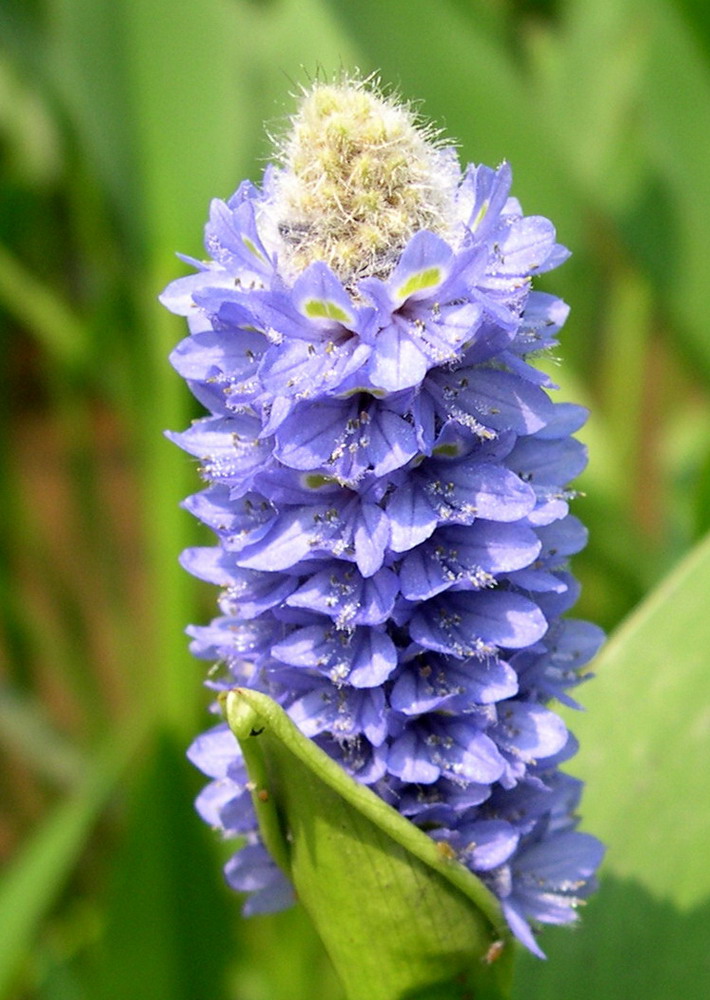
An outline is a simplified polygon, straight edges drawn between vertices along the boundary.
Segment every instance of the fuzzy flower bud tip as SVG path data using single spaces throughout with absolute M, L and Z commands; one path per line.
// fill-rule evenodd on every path
M 567 616 L 578 591 L 567 560 L 586 543 L 586 531 L 569 509 L 574 493 L 568 486 L 587 463 L 584 448 L 572 436 L 587 417 L 583 408 L 550 400 L 551 381 L 530 362 L 554 345 L 569 310 L 559 298 L 532 289 L 533 276 L 557 267 L 568 256 L 548 219 L 525 215 L 511 192 L 510 167 L 458 166 L 456 158 L 408 109 L 355 81 L 307 90 L 260 188 L 245 181 L 228 201 L 213 200 L 205 235 L 209 259 L 166 288 L 161 301 L 189 321 L 189 335 L 175 349 L 170 360 L 209 413 L 172 440 L 199 460 L 205 487 L 184 505 L 216 534 L 216 546 L 188 549 L 181 559 L 188 572 L 220 586 L 219 615 L 208 625 L 189 628 L 195 655 L 220 664 L 208 682 L 212 688 L 250 687 L 275 698 L 302 732 L 417 826 L 450 849 L 496 893 L 513 932 L 537 954 L 535 924 L 568 922 L 591 891 L 603 848 L 592 836 L 576 831 L 580 784 L 558 769 L 575 751 L 574 739 L 549 703 L 577 704 L 568 692 L 585 679 L 586 666 L 603 639 L 599 628 Z M 212 780 L 197 800 L 201 816 L 229 836 L 247 839 L 225 868 L 230 885 L 251 892 L 247 913 L 286 906 L 292 890 L 260 840 L 244 763 L 224 723 L 196 739 L 189 756 Z
M 347 285 L 356 277 L 368 275 L 387 276 L 410 237 L 422 228 L 445 235 L 452 228 L 459 167 L 452 150 L 439 147 L 434 133 L 418 127 L 413 111 L 354 82 L 344 86 L 319 84 L 304 94 L 290 131 L 282 143 L 281 156 L 284 168 L 277 186 L 273 212 L 285 250 L 283 261 L 294 274 L 315 260 L 323 260 Z

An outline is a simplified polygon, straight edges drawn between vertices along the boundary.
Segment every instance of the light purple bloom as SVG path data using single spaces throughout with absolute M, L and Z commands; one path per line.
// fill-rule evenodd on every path
M 586 419 L 581 407 L 551 403 L 549 378 L 530 365 L 530 355 L 552 346 L 569 310 L 557 297 L 531 290 L 531 277 L 557 266 L 568 256 L 547 219 L 524 215 L 510 192 L 511 168 L 468 167 L 453 189 L 447 233 L 419 229 L 393 254 L 390 265 L 340 274 L 321 258 L 295 270 L 282 265 L 297 241 L 300 254 L 308 238 L 273 220 L 285 175 L 269 167 L 262 190 L 245 182 L 228 202 L 213 201 L 205 241 L 210 260 L 171 284 L 161 298 L 169 309 L 188 318 L 190 334 L 172 353 L 172 363 L 210 413 L 171 439 L 198 460 L 207 487 L 184 505 L 216 533 L 217 546 L 189 549 L 181 559 L 187 571 L 222 588 L 219 618 L 189 629 L 194 654 L 221 664 L 211 686 L 251 685 L 275 698 L 304 732 L 407 817 L 447 843 L 499 896 L 513 931 L 531 950 L 540 953 L 528 922 L 568 922 L 591 888 L 602 850 L 596 839 L 573 830 L 579 785 L 560 773 L 557 765 L 574 751 L 574 740 L 547 703 L 553 698 L 575 706 L 567 691 L 578 685 L 603 636 L 593 624 L 560 617 L 577 598 L 566 560 L 585 545 L 586 531 L 569 511 L 570 483 L 586 465 L 585 448 L 570 436 Z M 248 842 L 226 866 L 230 885 L 253 894 L 248 910 L 264 912 L 289 902 L 289 888 L 259 840 L 238 744 L 223 725 L 198 738 L 189 755 L 213 780 L 197 800 L 201 816 L 229 836 L 246 834 Z

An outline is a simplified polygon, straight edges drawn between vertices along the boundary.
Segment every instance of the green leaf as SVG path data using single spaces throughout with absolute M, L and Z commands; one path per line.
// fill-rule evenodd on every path
M 710 971 L 705 957 L 710 888 L 707 841 L 710 824 L 707 766 L 710 755 L 710 671 L 708 667 L 710 632 L 707 597 L 710 592 L 710 540 L 709 536 L 619 628 L 593 666 L 597 677 L 582 694 L 588 711 L 570 722 L 582 745 L 570 769 L 587 782 L 581 809 L 585 826 L 609 845 L 602 888 L 576 933 L 547 932 L 555 940 L 543 945 L 554 959 L 542 970 L 525 961 L 520 970 L 520 1000 L 613 1000 L 636 996 L 649 1000 L 664 1000 L 671 995 L 696 1000 L 710 996 Z
M 581 925 L 572 931 L 568 928 L 554 928 L 544 931 L 543 944 L 549 956 L 549 962 L 537 962 L 532 956 L 522 955 L 516 971 L 515 1000 L 666 1000 L 677 997 L 686 1000 L 706 1000 L 710 993 L 710 966 L 708 962 L 707 929 L 710 924 L 710 900 L 689 910 L 680 909 L 667 900 L 657 898 L 637 881 L 608 876 L 603 879 L 600 891 L 583 913 Z
M 309 913 L 344 984 L 349 1000 L 406 1000 L 473 997 L 500 1000 L 508 995 L 513 948 L 496 899 L 477 878 L 371 791 L 350 778 L 337 763 L 297 730 L 280 707 L 265 695 L 240 688 L 226 696 L 226 716 L 241 745 L 254 787 L 253 797 L 265 843 L 295 884 L 299 899 Z M 488 965 L 485 959 L 493 943 L 500 940 L 505 945 L 499 961 Z
M 573 771 L 588 782 L 582 809 L 588 826 L 610 845 L 608 867 L 617 877 L 638 878 L 647 889 L 684 907 L 696 905 L 710 894 L 710 869 L 704 849 L 710 818 L 710 804 L 705 763 L 710 759 L 710 671 L 707 664 L 710 645 L 710 615 L 706 612 L 710 584 L 710 537 L 697 547 L 615 633 L 593 667 L 597 676 L 583 695 L 588 711 L 572 721 L 583 748 L 574 763 Z

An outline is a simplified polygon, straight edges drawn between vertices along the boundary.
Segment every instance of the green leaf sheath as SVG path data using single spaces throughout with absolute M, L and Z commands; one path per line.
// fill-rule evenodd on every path
M 301 734 L 277 704 L 259 692 L 237 688 L 225 697 L 226 718 L 240 743 L 254 788 L 252 793 L 264 841 L 293 882 L 299 898 L 310 915 L 345 986 L 349 1000 L 413 1000 L 418 997 L 505 999 L 509 994 L 513 949 L 497 900 L 475 876 L 367 788 L 354 781 L 313 742 Z

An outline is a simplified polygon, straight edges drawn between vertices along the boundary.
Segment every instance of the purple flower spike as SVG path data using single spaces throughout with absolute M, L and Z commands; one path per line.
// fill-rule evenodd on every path
M 228 202 L 213 201 L 205 241 L 209 258 L 194 275 L 174 281 L 161 297 L 167 308 L 188 318 L 190 332 L 170 359 L 209 414 L 170 438 L 197 460 L 207 487 L 184 505 L 216 534 L 216 546 L 187 550 L 181 560 L 188 572 L 222 587 L 219 615 L 209 625 L 189 627 L 194 655 L 220 662 L 208 684 L 217 689 L 240 685 L 267 693 L 348 772 L 449 848 L 498 895 L 513 933 L 536 955 L 535 925 L 570 922 L 591 890 L 603 849 L 593 837 L 574 830 L 580 784 L 558 771 L 577 743 L 548 703 L 577 704 L 567 692 L 578 685 L 603 636 L 594 625 L 562 616 L 577 596 L 566 560 L 584 546 L 587 532 L 569 511 L 570 483 L 586 465 L 585 450 L 571 435 L 587 416 L 580 407 L 550 401 L 551 381 L 530 362 L 553 345 L 569 311 L 561 299 L 531 289 L 532 276 L 553 269 L 568 256 L 548 219 L 524 214 L 511 192 L 510 166 L 460 168 L 453 153 L 416 127 L 412 112 L 354 80 L 307 90 L 280 151 L 281 166 L 268 168 L 261 189 L 245 182 Z M 292 891 L 260 840 L 240 748 L 224 724 L 197 738 L 189 758 L 212 779 L 196 803 L 204 821 L 246 841 L 225 868 L 230 885 L 251 895 L 246 912 L 265 912 L 290 904 Z

